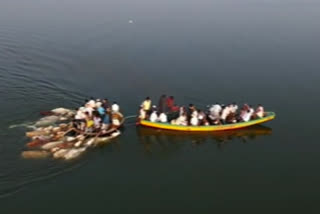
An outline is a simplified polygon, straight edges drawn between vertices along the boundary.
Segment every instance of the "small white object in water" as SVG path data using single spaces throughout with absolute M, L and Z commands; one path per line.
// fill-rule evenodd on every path
M 131 24 L 133 23 L 133 20 L 129 20 L 128 23 Z

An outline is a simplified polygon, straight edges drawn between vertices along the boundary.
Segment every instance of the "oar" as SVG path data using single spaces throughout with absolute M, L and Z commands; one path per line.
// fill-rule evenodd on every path
M 93 141 L 94 144 L 97 145 L 95 143 L 99 135 L 101 134 L 102 130 L 100 130 L 95 137 Z

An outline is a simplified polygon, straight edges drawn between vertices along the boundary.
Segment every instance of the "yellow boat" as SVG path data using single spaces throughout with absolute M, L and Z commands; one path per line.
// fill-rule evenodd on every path
M 276 116 L 274 112 L 266 112 L 264 117 L 248 121 L 249 122 L 240 122 L 232 124 L 219 125 L 201 126 L 189 126 L 173 125 L 169 123 L 152 122 L 145 120 L 141 120 L 138 124 L 143 126 L 161 129 L 180 131 L 195 132 L 204 132 L 219 131 L 230 130 L 239 129 L 251 126 L 258 124 L 265 123 L 265 122 L 273 120 Z

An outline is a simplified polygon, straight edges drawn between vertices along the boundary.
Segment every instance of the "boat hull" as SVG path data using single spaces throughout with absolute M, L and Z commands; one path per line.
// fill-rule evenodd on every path
M 177 131 L 198 132 L 204 132 L 219 131 L 232 130 L 245 128 L 251 126 L 258 124 L 264 123 L 272 120 L 276 117 L 274 112 L 266 112 L 266 116 L 262 118 L 257 119 L 246 122 L 241 122 L 233 124 L 220 125 L 200 126 L 187 126 L 173 125 L 168 123 L 152 122 L 145 120 L 141 120 L 138 125 L 160 129 L 173 130 Z

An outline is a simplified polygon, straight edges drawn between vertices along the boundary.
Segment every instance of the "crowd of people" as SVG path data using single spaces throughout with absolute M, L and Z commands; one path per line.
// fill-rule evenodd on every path
M 181 125 L 185 126 L 189 125 L 193 126 L 210 125 L 216 125 L 231 124 L 239 122 L 247 122 L 253 119 L 261 118 L 265 116 L 264 108 L 260 103 L 255 110 L 251 105 L 245 104 L 239 109 L 236 103 L 225 105 L 217 103 L 213 105 L 209 106 L 204 110 L 199 109 L 194 105 L 190 103 L 188 107 L 182 106 L 180 107 L 175 104 L 173 96 L 167 97 L 166 95 L 162 95 L 159 100 L 158 106 L 152 104 L 150 97 L 146 97 L 146 98 L 142 103 L 139 110 L 139 120 L 148 120 L 152 122 L 170 123 L 174 125 Z M 176 112 L 177 113 L 176 117 L 169 120 L 167 115 L 172 115 Z
M 108 130 L 113 127 L 119 127 L 121 124 L 122 115 L 120 112 L 120 107 L 117 102 L 109 103 L 108 99 L 95 99 L 91 98 L 90 100 L 86 100 L 84 105 L 78 108 L 75 115 L 73 122 L 75 128 L 82 131 L 86 133 L 102 133 L 102 134 Z

